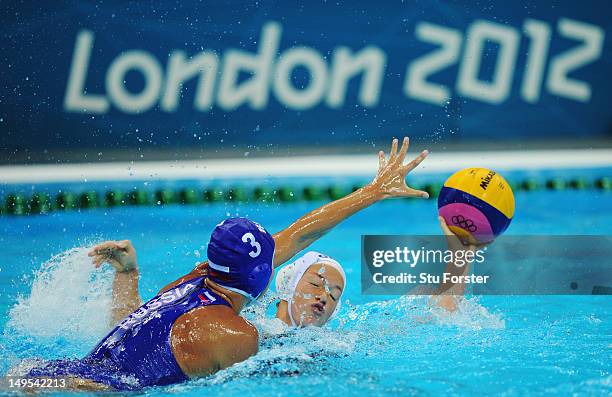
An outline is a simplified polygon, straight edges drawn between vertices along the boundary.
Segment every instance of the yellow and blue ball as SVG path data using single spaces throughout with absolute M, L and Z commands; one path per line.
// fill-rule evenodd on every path
M 506 230 L 514 217 L 515 205 L 512 189 L 504 178 L 494 171 L 484 168 L 467 168 L 457 172 L 447 179 L 439 194 L 438 203 L 439 214 L 444 218 L 450 230 L 461 238 L 472 243 L 487 243 L 492 241 Z

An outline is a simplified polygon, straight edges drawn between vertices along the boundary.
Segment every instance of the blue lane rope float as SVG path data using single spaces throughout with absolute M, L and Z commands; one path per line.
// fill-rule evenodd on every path
M 301 187 L 285 185 L 274 188 L 269 186 L 262 185 L 251 188 L 240 186 L 233 186 L 224 189 L 218 186 L 211 186 L 203 189 L 191 187 L 176 189 L 163 188 L 152 191 L 137 189 L 126 190 L 112 189 L 102 192 L 91 190 L 79 192 L 61 191 L 52 196 L 45 192 L 34 192 L 30 197 L 20 193 L 8 193 L 0 203 L 0 215 L 28 215 L 96 208 L 107 208 L 123 206 L 140 206 L 155 205 L 160 206 L 173 204 L 182 205 L 192 205 L 210 203 L 231 202 L 235 203 L 254 202 L 271 203 L 275 202 L 286 203 L 305 201 L 336 200 L 362 187 L 359 185 L 335 184 L 326 185 L 308 185 Z M 567 179 L 555 177 L 543 181 L 532 178 L 510 182 L 515 191 L 529 192 L 544 189 L 559 191 L 568 189 L 575 190 L 595 189 L 607 192 L 612 191 L 612 177 L 602 177 L 592 180 L 581 177 Z M 438 197 L 442 184 L 435 182 L 423 184 L 419 188 L 428 192 L 432 198 Z

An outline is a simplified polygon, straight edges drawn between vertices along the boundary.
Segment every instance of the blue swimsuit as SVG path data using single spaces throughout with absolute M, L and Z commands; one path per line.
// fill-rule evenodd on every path
M 170 340 L 170 333 L 173 325 L 177 318 L 195 308 L 216 305 L 231 306 L 223 298 L 206 287 L 204 281 L 205 277 L 199 277 L 184 282 L 153 298 L 124 319 L 86 356 L 80 360 L 52 360 L 42 366 L 29 371 L 28 376 L 35 377 L 50 377 L 73 376 L 90 380 L 108 385 L 118 390 L 132 390 L 154 385 L 164 385 L 184 381 L 188 379 L 179 366 L 172 352 Z

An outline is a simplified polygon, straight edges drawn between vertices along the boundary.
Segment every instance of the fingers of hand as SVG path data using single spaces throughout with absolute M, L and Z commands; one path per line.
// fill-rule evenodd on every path
M 95 268 L 99 268 L 102 264 L 108 261 L 108 260 L 109 259 L 104 256 L 100 255 L 96 255 L 92 260 L 93 264 L 94 264 Z
M 380 169 L 384 168 L 385 164 L 385 155 L 383 151 L 379 151 L 378 155 L 379 157 L 379 169 Z
M 114 256 L 115 249 L 111 248 L 103 248 L 95 251 L 94 250 L 95 255 L 98 255 L 109 258 L 113 256 Z
M 406 196 L 413 197 L 423 198 L 425 199 L 429 198 L 429 193 L 425 191 L 409 188 L 408 187 Z
M 403 140 L 402 145 L 399 152 L 398 158 L 398 162 L 403 163 L 403 161 L 408 150 L 409 146 L 409 139 L 408 137 L 404 137 Z
M 99 254 L 103 252 L 109 252 L 118 248 L 118 246 L 117 242 L 113 241 L 108 241 L 94 246 L 90 253 L 91 254 Z
M 121 267 L 121 266 L 120 262 L 113 258 L 102 255 L 97 255 L 92 259 L 93 265 L 94 263 L 95 268 L 97 268 L 101 267 L 103 263 L 108 263 L 117 269 Z
M 107 242 L 96 245 L 92 248 L 88 254 L 88 256 L 93 257 L 91 256 L 98 255 L 98 254 L 107 244 Z
M 117 268 L 121 267 L 121 262 L 117 259 L 124 254 L 121 252 L 127 252 L 132 243 L 128 240 L 121 241 L 110 241 L 104 242 L 93 247 L 87 256 L 92 257 L 92 261 L 95 267 L 98 268 L 104 263 L 108 263 Z
M 417 167 L 428 155 L 429 154 L 428 150 L 424 150 L 417 157 L 403 167 L 402 170 L 407 173 L 411 171 Z
M 100 244 L 94 247 L 88 254 L 89 257 L 93 257 L 93 262 L 96 268 L 100 267 L 102 263 L 107 262 L 112 264 L 113 261 L 118 263 L 117 260 L 117 256 L 119 255 L 119 251 L 127 251 L 120 246 L 122 242 L 109 241 Z M 129 241 L 125 240 L 128 242 L 129 246 Z
M 398 140 L 397 139 L 393 139 L 389 159 L 389 163 L 391 163 L 396 159 L 397 155 Z
M 130 240 L 125 240 L 118 242 L 118 247 L 122 250 L 126 252 L 130 249 L 132 245 Z
M 452 231 L 449 229 L 446 223 L 444 218 L 441 216 L 438 217 L 438 218 L 440 225 L 441 228 L 444 234 L 448 236 L 451 235 L 453 235 Z

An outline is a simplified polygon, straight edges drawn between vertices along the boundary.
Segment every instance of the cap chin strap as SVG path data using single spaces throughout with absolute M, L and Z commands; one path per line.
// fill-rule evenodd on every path
M 298 323 L 297 325 L 292 315 L 292 310 L 291 310 L 293 303 L 293 299 L 290 299 L 288 302 L 288 315 L 291 322 L 291 325 L 294 327 L 298 327 Z
M 222 288 L 239 294 L 247 299 L 247 305 L 251 304 L 256 298 L 252 297 L 251 295 L 246 292 L 242 290 L 224 285 L 214 280 L 210 280 L 213 282 L 217 285 Z
M 224 285 L 217 282 L 218 285 L 228 290 L 239 294 L 246 298 L 250 302 L 256 299 L 246 292 L 242 290 Z

